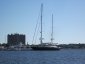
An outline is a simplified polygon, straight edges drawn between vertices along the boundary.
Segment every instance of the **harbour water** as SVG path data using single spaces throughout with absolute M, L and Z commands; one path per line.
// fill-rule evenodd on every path
M 0 64 L 85 64 L 85 49 L 61 49 L 63 50 L 55 51 L 0 51 Z

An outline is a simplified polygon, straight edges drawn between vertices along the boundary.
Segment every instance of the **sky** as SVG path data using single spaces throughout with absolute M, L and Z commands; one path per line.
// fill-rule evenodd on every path
M 36 24 L 41 24 L 40 23 L 40 13 L 41 3 L 43 3 L 43 15 L 42 13 L 43 19 L 43 25 L 42 23 L 43 27 L 43 42 L 50 42 L 51 34 L 51 29 L 52 15 L 53 13 L 53 18 L 54 26 L 53 24 L 54 29 L 53 31 L 54 43 L 64 44 L 75 43 L 85 43 L 85 0 L 0 0 L 0 43 L 7 43 L 7 35 L 10 34 L 16 34 L 14 33 L 25 34 L 26 36 L 26 43 L 28 42 L 30 44 L 39 43 L 40 41 L 39 42 L 40 34 L 40 29 L 41 28 L 37 28 L 36 35 L 34 41 L 35 42 L 32 42 L 34 33 L 35 31 Z M 38 27 L 41 26 L 39 25 L 38 25 Z

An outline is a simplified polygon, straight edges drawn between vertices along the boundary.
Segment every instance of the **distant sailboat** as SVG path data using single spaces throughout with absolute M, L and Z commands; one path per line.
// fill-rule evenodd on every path
M 42 38 L 43 40 L 42 35 L 42 14 L 43 8 L 43 4 L 41 4 L 41 33 L 40 31 L 41 35 L 40 40 L 40 44 L 36 45 L 32 45 L 31 48 L 34 50 L 60 50 L 60 49 L 57 45 L 53 44 L 53 14 L 52 17 L 52 28 L 51 39 L 51 43 L 43 43 Z

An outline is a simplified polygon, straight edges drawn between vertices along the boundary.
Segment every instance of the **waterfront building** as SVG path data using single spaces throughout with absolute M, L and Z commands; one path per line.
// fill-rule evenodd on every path
M 21 43 L 25 45 L 25 35 L 21 34 L 8 34 L 7 37 L 7 44 L 10 45 L 19 45 Z

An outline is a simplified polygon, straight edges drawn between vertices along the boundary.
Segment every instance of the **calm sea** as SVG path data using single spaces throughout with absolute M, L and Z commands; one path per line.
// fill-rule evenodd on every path
M 0 64 L 85 64 L 85 49 L 63 49 L 59 51 L 0 51 Z

